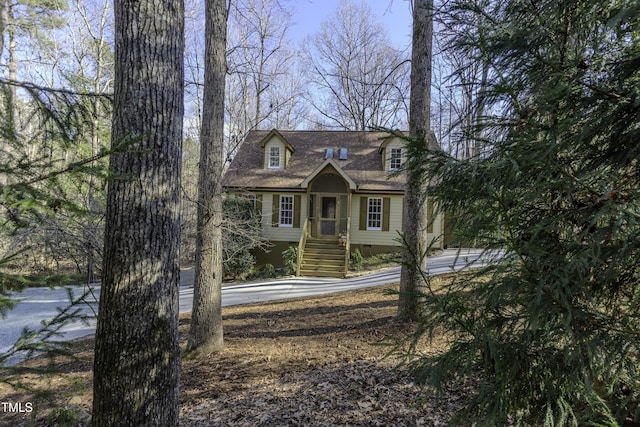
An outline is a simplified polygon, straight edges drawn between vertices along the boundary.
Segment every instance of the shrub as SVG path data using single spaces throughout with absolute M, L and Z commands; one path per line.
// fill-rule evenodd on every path
M 357 271 L 361 270 L 363 266 L 364 258 L 359 248 L 356 248 L 355 250 L 351 252 L 350 257 L 350 267 Z
M 235 278 L 244 279 L 252 270 L 255 264 L 255 257 L 245 250 L 226 260 L 223 264 L 223 270 L 225 277 L 229 276 Z
M 298 255 L 298 249 L 293 246 L 289 246 L 286 250 L 282 252 L 283 260 L 286 271 L 287 274 L 292 275 L 296 274 L 297 269 Z
M 248 200 L 232 197 L 224 199 L 223 204 L 224 227 L 223 236 L 223 267 L 225 276 L 230 276 L 235 278 L 244 277 L 251 269 L 255 263 L 255 258 L 251 254 L 250 250 L 259 245 L 261 241 L 260 235 L 261 231 L 261 224 L 260 215 Z
M 276 275 L 276 270 L 273 264 L 265 264 L 263 271 L 264 276 L 268 278 L 275 278 L 277 274 Z

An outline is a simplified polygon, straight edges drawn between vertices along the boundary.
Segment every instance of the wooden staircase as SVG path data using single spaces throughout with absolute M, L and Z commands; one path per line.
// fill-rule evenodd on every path
M 303 251 L 302 264 L 300 271 L 300 276 L 329 277 L 345 277 L 345 264 L 346 248 L 338 244 L 337 238 L 329 240 L 322 239 L 308 238 Z

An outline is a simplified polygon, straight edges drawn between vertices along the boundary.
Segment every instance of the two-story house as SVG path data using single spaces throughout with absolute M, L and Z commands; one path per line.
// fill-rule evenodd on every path
M 404 197 L 405 173 L 392 174 L 401 167 L 406 155 L 405 140 L 385 132 L 353 131 L 271 131 L 250 131 L 231 163 L 222 183 L 227 194 L 250 198 L 262 215 L 263 233 L 272 245 L 268 252 L 258 250 L 255 254 L 258 265 L 269 263 L 282 266 L 282 251 L 290 246 L 299 247 L 299 274 L 313 276 L 344 276 L 347 271 L 350 252 L 358 248 L 365 255 L 400 250 L 399 234 L 404 228 Z M 429 218 L 428 239 L 439 238 L 443 233 L 443 220 L 439 214 L 437 218 Z M 434 212 L 432 205 L 428 203 L 428 216 Z

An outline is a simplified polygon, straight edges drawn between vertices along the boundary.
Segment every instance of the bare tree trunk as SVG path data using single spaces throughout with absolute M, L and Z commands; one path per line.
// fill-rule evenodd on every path
M 147 425 L 178 426 L 179 396 L 180 351 L 178 337 L 179 244 L 180 237 L 179 194 L 183 109 L 184 8 L 181 0 L 115 0 L 115 75 L 112 144 L 115 148 L 127 137 L 133 141 L 126 152 L 112 154 L 110 167 L 114 177 L 109 183 L 107 204 L 103 279 L 96 336 L 94 368 L 93 426 L 138 426 Z
M 4 40 L 6 27 L 8 20 L 8 7 L 7 0 L 0 0 L 0 58 L 3 52 L 4 46 Z
M 9 82 L 17 82 L 17 48 L 15 22 L 13 7 L 11 4 L 7 4 L 7 11 L 6 18 L 9 25 L 8 38 L 8 61 L 7 65 Z M 9 84 L 7 91 L 7 105 L 6 109 L 8 129 L 9 138 L 16 140 L 19 132 L 17 117 L 17 107 L 16 103 L 17 89 L 15 84 Z
M 398 317 L 403 320 L 416 320 L 419 316 L 419 297 L 425 286 L 421 270 L 426 269 L 427 231 L 428 222 L 426 204 L 426 186 L 415 172 L 410 169 L 407 173 L 407 182 L 405 194 L 405 246 L 403 254 L 403 264 L 401 272 L 400 293 L 398 307 Z M 429 144 L 430 131 L 431 72 L 432 68 L 433 0 L 414 0 L 413 12 L 412 60 L 409 123 L 409 135 L 419 144 Z
M 8 19 L 8 6 L 6 0 L 0 0 L 0 59 L 2 56 L 4 45 L 5 32 Z M 7 102 L 9 96 L 8 92 L 8 88 L 0 87 L 0 117 L 7 115 L 6 111 L 8 103 Z M 8 145 L 4 138 L 0 137 L 0 164 L 6 164 L 7 162 L 5 152 L 8 148 Z M 0 176 L 0 185 L 7 185 L 7 177 L 3 172 Z M 0 127 L 5 127 L 4 119 L 0 118 Z
M 3 86 L 0 90 L 0 120 L 6 138 L 0 138 L 0 161 L 3 164 L 8 164 L 14 155 L 14 147 L 12 142 L 16 141 L 18 133 L 17 124 L 16 91 L 16 87 L 13 83 Z M 7 59 L 8 80 L 12 82 L 16 81 L 17 66 L 16 53 L 15 28 L 13 12 L 13 7 L 8 1 L 0 0 L 2 3 L 0 7 L 0 29 L 2 32 L 0 43 L 0 56 L 4 48 L 5 36 L 5 31 L 7 32 L 8 48 L 8 61 Z M 0 185 L 5 185 L 10 181 L 6 173 L 0 176 Z
M 201 146 L 198 187 L 198 208 L 196 250 L 196 266 L 192 317 L 187 350 L 202 354 L 207 354 L 223 350 L 223 335 L 221 305 L 221 291 L 223 271 L 222 258 L 222 176 L 224 161 L 223 153 L 224 139 L 224 98 L 226 67 L 226 30 L 227 12 L 225 0 L 206 0 L 205 47 L 205 74 L 203 108 L 200 142 Z
M 489 65 L 485 60 L 481 64 L 481 79 L 479 88 L 477 94 L 477 107 L 474 113 L 474 120 L 473 124 L 474 128 L 474 135 L 473 148 L 471 152 L 472 157 L 476 157 L 480 153 L 481 147 L 478 146 L 482 138 L 482 123 L 484 119 L 485 100 L 486 96 L 485 91 L 487 87 L 489 69 Z

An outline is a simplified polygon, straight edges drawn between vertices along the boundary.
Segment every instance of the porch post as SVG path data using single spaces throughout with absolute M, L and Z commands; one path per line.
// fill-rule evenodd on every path
M 351 235 L 350 237 L 351 223 L 351 212 L 352 196 L 352 192 L 348 188 L 347 195 L 347 228 L 346 232 L 347 238 L 345 248 L 345 268 L 344 272 L 345 278 L 349 271 L 350 251 L 350 243 Z

